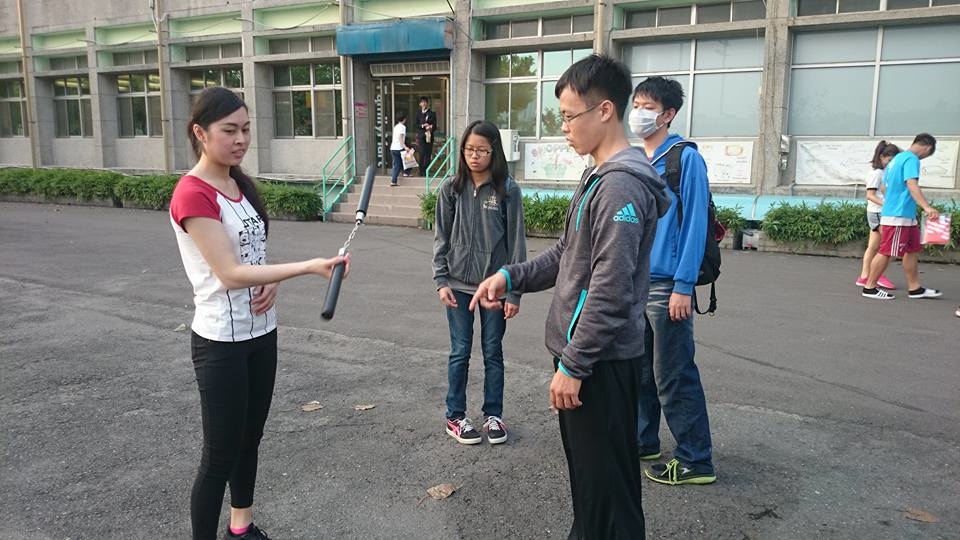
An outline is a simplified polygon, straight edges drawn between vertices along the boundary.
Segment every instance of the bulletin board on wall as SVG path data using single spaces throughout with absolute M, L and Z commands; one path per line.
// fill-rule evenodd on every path
M 870 164 L 878 139 L 872 140 L 847 140 L 843 141 L 801 140 L 796 143 L 796 167 L 795 182 L 799 185 L 815 185 L 830 186 L 863 184 L 870 173 L 872 168 Z M 937 145 L 936 152 L 931 156 L 921 161 L 920 183 L 922 187 L 951 189 L 957 187 L 957 160 L 960 141 L 954 140 L 940 140 Z M 894 139 L 889 141 L 905 150 L 910 146 L 912 139 Z
M 590 159 L 586 156 L 578 156 L 566 142 L 556 142 L 536 143 L 524 142 L 524 180 L 579 181 L 583 172 L 590 164 Z M 749 184 L 751 180 L 751 172 L 754 141 L 696 141 L 700 152 L 707 164 L 710 184 Z
M 728 141 L 696 141 L 698 149 L 707 165 L 709 183 L 714 184 L 751 184 L 751 170 L 754 144 L 753 140 L 737 141 L 726 140 Z
M 524 169 L 524 180 L 546 180 L 579 182 L 584 171 L 590 164 L 589 156 L 579 156 L 565 141 L 560 142 L 523 143 Z

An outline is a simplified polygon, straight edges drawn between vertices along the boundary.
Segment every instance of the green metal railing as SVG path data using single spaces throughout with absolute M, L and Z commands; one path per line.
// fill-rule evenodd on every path
M 425 178 L 425 184 L 426 193 L 432 193 L 439 189 L 442 180 L 453 173 L 456 165 L 456 144 L 455 137 L 449 136 L 440 148 L 431 162 L 427 167 L 424 174 Z
M 323 216 L 325 220 L 332 209 L 339 201 L 342 195 L 349 189 L 356 177 L 356 164 L 354 139 L 352 135 L 346 137 L 321 167 L 321 178 L 319 186 L 323 202 Z

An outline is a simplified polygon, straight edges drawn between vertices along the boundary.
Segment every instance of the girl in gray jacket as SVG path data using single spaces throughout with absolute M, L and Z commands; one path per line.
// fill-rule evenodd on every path
M 461 139 L 459 165 L 455 174 L 440 186 L 436 210 L 433 269 L 440 302 L 446 309 L 451 341 L 451 351 L 448 364 L 448 391 L 446 399 L 446 433 L 462 444 L 482 443 L 482 437 L 466 414 L 466 386 L 473 339 L 474 313 L 468 307 L 477 285 L 504 265 L 524 262 L 526 250 L 521 188 L 509 175 L 497 127 L 488 121 L 476 121 L 467 126 Z M 507 441 L 507 429 L 502 419 L 504 376 L 502 342 L 507 320 L 519 312 L 520 294 L 508 294 L 501 302 L 502 310 L 480 309 L 482 350 L 484 358 L 484 401 L 482 411 L 486 418 L 482 428 L 492 445 Z

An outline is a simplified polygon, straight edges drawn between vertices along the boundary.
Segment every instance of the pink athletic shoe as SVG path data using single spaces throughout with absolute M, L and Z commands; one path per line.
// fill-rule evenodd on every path
M 861 277 L 856 280 L 855 285 L 859 286 L 860 287 L 865 287 L 868 278 L 866 277 Z
M 878 286 L 886 289 L 895 290 L 897 286 L 890 281 L 883 275 L 878 279 L 877 284 Z

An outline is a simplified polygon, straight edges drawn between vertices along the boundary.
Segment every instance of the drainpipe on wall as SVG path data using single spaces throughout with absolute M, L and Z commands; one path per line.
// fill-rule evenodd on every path
M 30 49 L 25 20 L 25 13 L 23 4 L 23 0 L 17 0 L 17 8 L 19 33 L 21 48 L 23 78 L 24 84 L 24 92 L 27 104 L 26 111 L 27 116 L 25 120 L 30 142 L 31 162 L 33 168 L 39 167 L 37 147 L 38 145 L 37 130 L 33 117 L 34 96 L 32 91 L 30 62 L 32 61 L 32 56 L 29 52 Z
M 166 72 L 167 65 L 166 54 L 166 32 L 163 21 L 164 16 L 162 5 L 162 0 L 150 0 L 151 14 L 157 35 L 158 69 L 160 88 L 160 100 L 163 153 L 163 167 L 164 173 L 169 173 L 171 169 L 170 162 L 170 133 L 171 129 L 170 120 L 167 114 L 167 95 Z
M 604 30 L 604 23 L 608 6 L 606 0 L 597 0 L 596 5 L 596 10 L 594 16 L 595 23 L 594 30 L 595 35 L 594 44 L 594 52 L 601 55 L 607 53 L 606 40 L 606 33 Z

